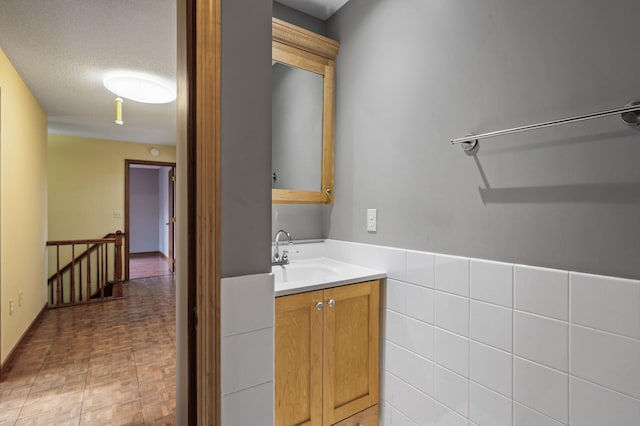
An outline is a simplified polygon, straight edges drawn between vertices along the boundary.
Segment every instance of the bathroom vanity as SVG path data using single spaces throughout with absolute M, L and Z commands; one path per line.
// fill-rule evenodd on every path
M 314 426 L 345 425 L 379 425 L 380 292 L 383 273 L 325 258 L 298 260 L 284 266 L 274 266 L 275 284 L 275 425 L 309 425 Z
M 379 426 L 380 336 L 380 301 L 381 281 L 386 275 L 380 272 L 326 258 L 319 252 L 290 259 L 288 250 L 280 251 L 283 236 L 291 243 L 291 235 L 284 229 L 275 234 L 272 264 L 275 286 L 275 422 L 277 426 L 307 425 L 312 426 Z M 334 170 L 334 66 L 339 47 L 338 42 L 275 18 L 272 22 L 272 48 L 273 100 L 272 200 L 273 204 L 333 204 Z M 307 253 L 323 245 L 304 245 Z

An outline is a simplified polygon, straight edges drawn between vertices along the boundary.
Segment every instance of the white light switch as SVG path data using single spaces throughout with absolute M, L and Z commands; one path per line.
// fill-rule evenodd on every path
M 367 231 L 370 232 L 376 232 L 377 230 L 377 209 L 367 209 Z
M 114 210 L 113 213 L 113 218 L 122 218 L 122 214 L 123 215 L 121 210 Z

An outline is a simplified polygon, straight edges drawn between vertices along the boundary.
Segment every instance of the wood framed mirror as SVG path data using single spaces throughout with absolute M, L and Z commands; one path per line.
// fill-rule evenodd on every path
M 338 42 L 273 17 L 272 24 L 273 106 L 272 203 L 285 204 L 332 204 L 334 189 L 334 126 L 335 60 L 339 47 Z

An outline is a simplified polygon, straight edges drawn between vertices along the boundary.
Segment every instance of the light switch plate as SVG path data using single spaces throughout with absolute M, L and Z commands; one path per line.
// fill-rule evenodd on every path
M 376 232 L 377 230 L 377 209 L 367 209 L 367 231 L 370 232 Z
M 122 218 L 123 215 L 121 210 L 114 210 L 113 213 L 113 218 Z

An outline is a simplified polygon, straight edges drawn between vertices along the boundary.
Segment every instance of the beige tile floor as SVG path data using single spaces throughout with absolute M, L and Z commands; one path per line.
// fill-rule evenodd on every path
M 38 325 L 18 349 L 14 361 L 0 380 L 0 425 L 66 425 L 93 424 L 126 425 L 175 424 L 175 284 L 173 276 L 131 281 L 125 285 L 125 298 L 101 303 L 47 310 Z

